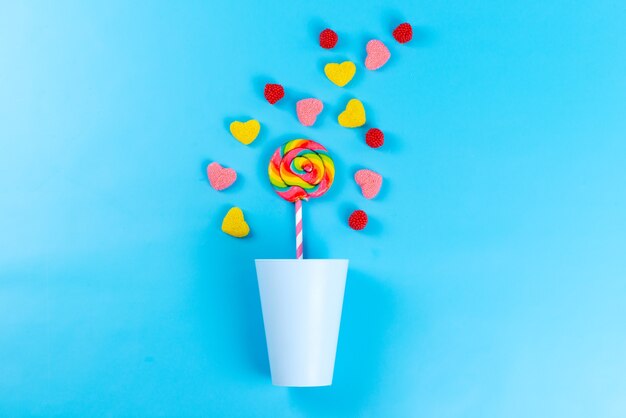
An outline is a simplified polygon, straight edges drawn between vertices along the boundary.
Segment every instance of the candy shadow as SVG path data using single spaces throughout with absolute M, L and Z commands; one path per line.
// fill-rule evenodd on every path
M 333 103 L 327 100 L 319 99 L 322 100 L 324 106 L 322 112 L 318 116 L 316 121 L 314 125 L 309 128 L 319 128 L 332 125 L 334 112 L 333 111 L 334 107 Z
M 399 52 L 399 48 L 400 44 L 399 44 L 394 40 L 394 44 L 390 44 L 390 42 L 386 42 L 385 44 L 390 52 L 391 56 L 384 66 L 378 69 L 372 72 L 377 72 L 382 74 L 386 74 L 392 71 L 397 67 L 402 66 L 402 57 Z
M 356 66 L 356 70 L 355 74 L 353 78 L 344 88 L 356 88 L 362 85 L 366 76 L 366 72 L 368 71 L 364 65 L 364 61 L 353 60 Z
M 324 82 L 331 86 L 337 87 L 339 87 L 334 85 L 326 76 L 324 69 L 326 65 L 326 64 L 335 62 L 336 63 L 344 61 L 343 59 L 337 59 L 336 55 L 331 57 L 326 57 L 318 58 L 316 64 L 318 71 L 323 79 Z
M 393 188 L 393 180 L 390 180 L 384 176 L 383 173 L 378 173 L 382 175 L 383 175 L 383 179 L 382 185 L 380 190 L 377 196 L 371 200 L 375 202 L 380 201 L 384 201 L 388 198 L 390 193 Z
M 351 229 L 348 225 L 348 219 L 350 215 L 354 210 L 359 209 L 352 203 L 342 203 L 338 205 L 337 213 L 340 220 L 341 220 L 341 224 L 345 225 L 350 231 Z
M 334 49 L 328 50 L 337 53 L 342 53 L 352 55 L 349 59 L 353 61 L 355 60 L 354 53 L 355 38 L 353 33 L 340 31 L 332 28 L 336 32 L 338 36 L 338 40 L 337 44 Z
M 369 237 L 381 237 L 383 230 L 383 225 L 377 217 L 370 211 L 366 211 L 368 218 L 368 222 L 366 227 L 362 230 L 357 232 Z
M 413 39 L 405 45 L 409 47 L 414 49 L 432 46 L 437 43 L 437 35 L 435 31 L 431 28 L 422 26 L 417 27 L 413 26 Z
M 344 417 L 351 416 L 362 416 L 367 410 L 368 404 L 378 390 L 386 353 L 391 344 L 387 338 L 388 332 L 395 318 L 395 296 L 391 287 L 387 285 L 379 278 L 373 277 L 351 266 L 348 273 L 337 352 L 333 385 L 328 387 L 298 388 L 289 388 L 289 401 L 293 407 L 303 412 L 304 416 Z
M 238 172 L 237 173 L 237 178 L 236 180 L 231 187 L 228 188 L 219 192 L 219 193 L 223 193 L 225 195 L 229 195 L 236 194 L 240 192 L 244 189 L 246 181 L 245 177 L 242 173 Z
M 389 152 L 394 154 L 398 154 L 404 151 L 405 147 L 405 143 L 400 136 L 392 132 L 388 132 L 381 128 L 384 134 L 384 144 L 380 147 L 372 150 L 383 152 Z
M 318 46 L 320 50 L 326 50 L 319 45 L 319 36 L 321 32 L 325 29 L 331 27 L 321 18 L 317 17 L 311 19 L 307 25 L 307 32 L 311 42 Z
M 365 129 L 365 133 L 370 127 L 374 127 L 378 126 L 378 123 L 376 117 L 376 112 L 372 109 L 376 108 L 372 105 L 371 105 L 369 101 L 362 100 L 360 99 L 365 109 L 366 118 L 366 122 L 364 126 L 361 128 Z
M 271 84 L 279 84 L 274 77 L 267 75 L 263 74 L 259 74 L 252 77 L 251 83 L 253 88 L 254 96 L 264 102 L 270 105 L 265 98 L 264 92 L 266 84 L 270 83 Z M 274 105 L 274 106 L 280 103 L 280 101 Z
M 372 106 L 370 106 L 369 102 L 362 99 L 358 97 L 349 95 L 344 95 L 341 99 L 341 103 L 343 103 L 343 107 L 337 113 L 337 117 L 345 108 L 350 99 L 356 98 L 361 101 L 365 110 L 366 120 L 365 124 L 363 126 L 355 128 L 345 128 L 353 131 L 357 141 L 363 144 L 369 148 L 365 141 L 365 136 L 368 130 L 374 127 L 378 127 L 377 121 L 375 117 Z
M 356 128 L 342 128 L 351 132 L 349 133 L 355 137 L 354 141 L 356 141 L 355 144 L 361 144 L 367 148 L 370 148 L 366 145 L 365 140 L 365 135 L 368 129 L 367 124 L 362 127 Z
M 399 25 L 406 22 L 409 23 L 405 15 L 397 10 L 386 10 L 382 12 L 382 16 L 384 29 L 389 38 L 395 41 L 392 34 L 393 30 Z
M 207 170 L 208 165 L 215 161 L 215 160 L 208 159 L 204 158 L 201 162 L 200 168 L 201 180 L 205 181 L 208 185 L 209 184 Z

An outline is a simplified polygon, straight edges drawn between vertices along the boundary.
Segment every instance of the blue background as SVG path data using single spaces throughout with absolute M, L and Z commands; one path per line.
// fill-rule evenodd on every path
M 2 2 L 0 13 L 0 417 L 477 417 L 626 417 L 626 114 L 626 9 L 620 0 L 568 1 L 388 2 L 384 5 L 354 0 L 314 2 L 28 2 Z M 293 207 L 275 196 L 266 180 L 266 160 L 281 142 L 303 135 L 327 144 L 337 162 L 337 183 L 324 198 L 304 204 L 307 256 L 351 259 L 333 387 L 311 389 L 271 387 L 253 259 L 293 257 Z M 336 115 L 351 96 L 364 100 L 370 124 L 387 132 L 385 147 L 373 151 L 363 143 L 363 129 L 349 130 L 336 125 Z M 233 188 L 219 194 L 208 186 L 204 169 L 211 160 L 236 168 L 240 177 Z M 220 233 L 221 219 L 230 205 L 242 206 L 253 232 L 241 241 Z M 375 169 L 386 178 L 380 197 L 363 200 L 350 176 L 360 167 Z M 294 116 L 294 101 L 310 95 L 322 99 L 326 107 L 316 128 L 301 127 Z M 376 73 L 364 70 L 364 43 L 373 37 L 385 41 L 393 53 L 389 64 Z M 357 76 L 344 90 L 333 85 L 323 76 L 323 64 L 344 59 L 357 61 Z M 228 134 L 229 122 L 244 117 L 259 118 L 263 127 L 259 139 L 247 148 Z M 403 47 L 391 39 L 390 30 L 404 19 L 416 25 L 415 41 Z M 268 80 L 285 84 L 288 96 L 274 108 L 264 101 L 261 88 Z M 369 212 L 371 224 L 360 234 L 347 228 L 346 217 L 357 206 Z M 315 37 L 327 25 L 341 35 L 337 50 L 321 50 Z

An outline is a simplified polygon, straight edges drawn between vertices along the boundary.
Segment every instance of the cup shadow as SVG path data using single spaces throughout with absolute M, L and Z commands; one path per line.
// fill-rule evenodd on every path
M 213 360 L 225 364 L 230 364 L 231 373 L 255 374 L 259 379 L 269 377 L 269 362 L 267 354 L 254 261 L 254 255 L 258 253 L 258 240 L 252 234 L 244 240 L 238 240 L 220 232 L 199 243 L 197 253 L 193 255 L 194 263 L 199 266 L 195 277 L 192 305 L 200 321 L 197 325 L 197 331 L 209 351 L 214 345 L 216 340 L 230 341 L 237 348 L 232 351 L 218 351 L 219 355 Z M 222 204 L 214 211 L 209 227 L 210 231 L 219 231 L 222 219 L 232 204 Z M 219 240 L 221 251 L 211 252 L 208 240 Z M 254 217 L 250 217 L 245 207 L 243 207 L 247 220 L 254 224 Z M 223 273 L 215 276 L 216 270 Z M 240 260 L 250 260 L 245 263 Z

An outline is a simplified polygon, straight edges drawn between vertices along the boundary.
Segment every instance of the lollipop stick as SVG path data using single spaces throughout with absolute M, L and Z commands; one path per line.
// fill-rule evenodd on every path
M 302 201 L 299 199 L 295 201 L 295 215 L 296 237 L 296 259 L 303 259 L 303 240 L 302 217 Z

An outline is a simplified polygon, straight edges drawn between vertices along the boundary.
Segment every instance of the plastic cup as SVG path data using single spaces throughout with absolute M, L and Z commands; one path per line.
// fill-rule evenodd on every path
M 332 385 L 335 358 L 348 266 L 348 259 L 275 259 L 273 260 L 256 260 L 256 268 L 272 379 L 272 383 L 277 386 L 307 387 L 312 386 L 327 386 Z

